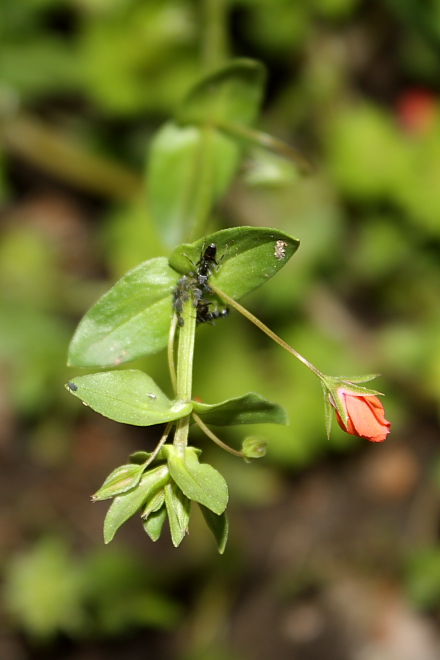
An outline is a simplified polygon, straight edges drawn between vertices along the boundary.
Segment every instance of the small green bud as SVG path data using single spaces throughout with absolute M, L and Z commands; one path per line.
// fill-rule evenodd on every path
M 264 439 L 256 437 L 247 437 L 243 442 L 242 451 L 246 459 L 252 459 L 264 457 L 266 453 L 266 449 L 267 443 Z

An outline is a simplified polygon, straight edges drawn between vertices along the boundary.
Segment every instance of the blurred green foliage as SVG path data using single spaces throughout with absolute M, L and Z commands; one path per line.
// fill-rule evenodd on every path
M 413 0 L 379 0 L 372 11 L 356 0 L 230 0 L 227 4 L 230 53 L 262 59 L 270 70 L 268 92 L 258 128 L 298 145 L 315 163 L 315 174 L 301 179 L 295 169 L 265 152 L 249 148 L 228 197 L 212 221 L 212 230 L 233 224 L 270 225 L 299 237 L 302 245 L 292 262 L 267 285 L 242 302 L 327 374 L 382 372 L 381 383 L 393 428 L 389 443 L 407 428 L 413 428 L 426 409 L 436 412 L 440 401 L 440 229 L 439 0 L 423 5 Z M 184 0 L 5 0 L 0 5 L 0 198 L 2 205 L 0 248 L 0 365 L 1 415 L 22 419 L 24 440 L 14 438 L 30 461 L 36 458 L 25 442 L 55 417 L 61 435 L 71 438 L 72 428 L 90 418 L 88 411 L 78 409 L 60 386 L 66 379 L 65 354 L 76 321 L 111 283 L 142 261 L 167 252 L 152 221 L 146 194 L 113 195 L 114 178 L 104 192 L 94 156 L 120 164 L 130 180 L 142 181 L 153 135 L 208 66 L 202 59 L 205 13 L 197 3 Z M 198 329 L 194 394 L 202 390 L 209 403 L 254 390 L 286 407 L 291 426 L 263 428 L 269 450 L 263 466 L 225 462 L 220 468 L 231 483 L 231 494 L 240 502 L 268 503 L 280 492 L 278 468 L 299 470 L 331 452 L 353 452 L 362 442 L 334 428 L 330 442 L 326 439 L 320 388 L 313 377 L 234 314 L 228 320 Z M 131 557 L 93 551 L 83 562 L 74 558 L 62 541 L 46 541 L 12 559 L 6 556 L 6 601 L 15 623 L 40 639 L 61 632 L 73 636 L 113 634 L 142 625 L 172 626 L 179 614 L 173 602 L 134 577 L 145 569 L 133 566 Z M 58 131 L 82 150 L 87 187 L 61 164 L 44 142 L 30 141 L 17 150 L 17 121 L 26 116 L 41 120 L 48 131 Z M 415 559 L 406 572 L 411 596 L 424 607 L 440 605 L 438 546 Z M 40 194 L 41 181 L 58 195 L 77 196 L 85 207 L 61 236 L 59 219 L 51 206 L 41 215 L 31 202 Z M 163 354 L 137 362 L 169 393 Z M 225 440 L 238 447 L 243 436 L 233 429 Z M 97 219 L 90 222 L 88 204 L 98 207 Z M 51 463 L 43 448 L 36 461 Z M 42 151 L 47 164 L 35 166 Z M 90 605 L 94 612 L 93 626 L 87 614 Z M 42 523 L 40 533 L 54 532 Z

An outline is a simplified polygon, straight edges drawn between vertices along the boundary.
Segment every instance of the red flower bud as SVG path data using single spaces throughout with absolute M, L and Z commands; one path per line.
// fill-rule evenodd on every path
M 384 409 L 380 400 L 374 395 L 368 396 L 338 388 L 339 399 L 342 401 L 348 416 L 347 424 L 344 424 L 337 410 L 335 410 L 338 423 L 343 430 L 350 434 L 365 438 L 373 442 L 383 442 L 390 430 L 390 423 L 384 418 Z

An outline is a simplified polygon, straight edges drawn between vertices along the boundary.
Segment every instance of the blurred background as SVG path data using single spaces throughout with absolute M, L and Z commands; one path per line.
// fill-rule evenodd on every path
M 0 658 L 7 660 L 264 660 L 437 660 L 440 656 L 440 157 L 440 1 L 381 0 L 1 0 L 0 7 L 0 562 L 1 573 Z M 193 515 L 190 534 L 176 551 L 166 531 L 156 545 L 147 538 L 137 517 L 126 523 L 109 546 L 102 544 L 102 525 L 108 503 L 89 503 L 106 476 L 135 450 L 152 450 L 157 431 L 116 424 L 79 405 L 62 387 L 76 372 L 65 367 L 68 342 L 81 316 L 124 272 L 144 260 L 166 253 L 151 220 L 144 183 L 150 139 L 204 71 L 208 28 L 217 25 L 230 56 L 257 58 L 268 67 L 268 88 L 258 128 L 288 142 L 314 163 L 314 174 L 304 178 L 268 153 L 247 152 L 235 182 L 217 210 L 213 229 L 243 224 L 277 227 L 298 237 L 302 245 L 286 269 L 242 302 L 326 374 L 382 373 L 372 386 L 386 393 L 385 408 L 393 430 L 384 445 L 373 445 L 335 429 L 327 441 L 320 384 L 306 369 L 237 315 L 198 329 L 194 394 L 211 403 L 252 390 L 286 406 L 291 426 L 249 429 L 269 441 L 268 457 L 248 465 L 193 436 L 230 484 L 231 536 L 222 558 L 202 521 Z M 136 362 L 171 393 L 164 353 Z M 243 439 L 242 429 L 231 429 L 221 437 L 232 445 Z

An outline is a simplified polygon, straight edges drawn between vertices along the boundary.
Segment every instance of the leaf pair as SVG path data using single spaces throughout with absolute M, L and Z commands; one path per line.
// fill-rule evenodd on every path
M 180 245 L 172 253 L 169 261 L 161 257 L 144 262 L 124 275 L 89 311 L 80 322 L 69 347 L 68 365 L 78 367 L 114 367 L 161 350 L 167 345 L 170 323 L 173 311 L 172 294 L 181 275 L 195 270 L 194 264 L 199 260 L 205 242 L 215 242 L 221 262 L 217 271 L 212 272 L 212 281 L 228 295 L 237 299 L 262 285 L 284 266 L 298 248 L 299 241 L 283 232 L 265 228 L 239 227 L 216 232 L 205 239 L 191 244 Z
M 286 424 L 287 420 L 284 408 L 255 393 L 251 393 L 216 404 L 206 404 L 198 402 L 185 402 L 169 399 L 148 375 L 138 370 L 124 370 L 97 373 L 75 378 L 66 385 L 68 391 L 97 412 L 115 421 L 140 426 L 149 426 L 168 422 L 187 416 L 194 410 L 204 423 L 222 426 L 228 425 L 265 423 Z

